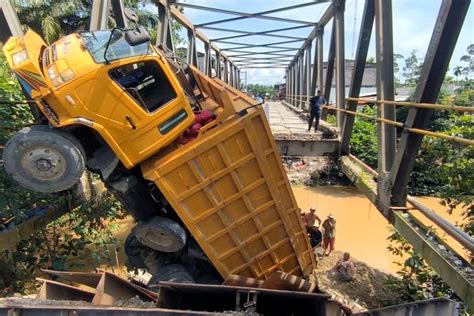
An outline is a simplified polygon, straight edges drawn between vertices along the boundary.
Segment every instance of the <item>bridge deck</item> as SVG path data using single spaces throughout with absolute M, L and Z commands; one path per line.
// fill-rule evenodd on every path
M 321 129 L 316 132 L 312 128 L 311 132 L 307 132 L 308 126 L 308 122 L 280 102 L 266 102 L 264 106 L 267 114 L 268 113 L 270 125 L 275 138 L 275 139 L 280 140 L 321 140 L 323 136 Z
M 337 138 L 328 138 L 328 133 L 320 130 L 314 133 L 314 128 L 308 133 L 308 124 L 307 120 L 303 118 L 304 115 L 295 112 L 281 102 L 267 102 L 263 105 L 267 114 L 272 132 L 277 143 L 280 147 L 281 154 L 285 156 L 338 156 L 339 152 L 339 142 Z M 328 124 L 322 121 L 320 124 L 325 126 Z M 326 126 L 325 130 L 329 129 Z

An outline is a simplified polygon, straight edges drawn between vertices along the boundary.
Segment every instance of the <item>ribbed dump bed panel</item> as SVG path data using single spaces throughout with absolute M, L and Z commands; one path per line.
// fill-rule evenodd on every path
M 261 107 L 248 109 L 248 114 L 231 118 L 211 129 L 186 145 L 161 158 L 151 159 L 142 166 L 145 178 L 155 182 L 224 279 L 230 274 L 266 279 L 272 271 L 279 270 L 301 276 L 307 276 L 313 269 L 315 262 L 304 228 L 294 196 L 281 163 L 278 151 Z

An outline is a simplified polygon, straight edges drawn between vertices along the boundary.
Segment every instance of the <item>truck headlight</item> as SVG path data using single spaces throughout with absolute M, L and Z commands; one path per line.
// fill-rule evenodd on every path
M 64 83 L 64 81 L 60 76 L 57 67 L 54 65 L 53 65 L 48 68 L 48 75 L 53 85 L 56 87 Z
M 13 65 L 16 66 L 20 64 L 29 59 L 29 58 L 28 54 L 26 50 L 22 50 L 12 55 L 12 57 Z
M 53 85 L 56 87 L 63 84 L 68 81 L 72 80 L 75 76 L 74 71 L 73 73 L 72 69 L 68 68 L 60 73 L 59 73 L 56 65 L 53 65 L 48 68 L 48 75 Z

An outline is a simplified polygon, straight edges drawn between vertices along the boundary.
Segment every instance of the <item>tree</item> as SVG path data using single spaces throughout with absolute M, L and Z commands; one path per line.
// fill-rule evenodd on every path
M 67 1 L 55 0 L 45 0 L 41 1 L 31 0 L 13 0 L 16 8 L 18 16 L 22 24 L 32 29 L 36 32 L 42 35 L 48 45 L 63 36 L 78 30 L 86 30 L 92 1 L 71 0 Z
M 401 80 L 399 76 L 400 68 L 398 60 L 400 59 L 404 60 L 404 56 L 400 54 L 394 54 L 394 60 L 393 64 L 394 70 L 394 77 L 395 85 L 396 87 L 400 86 L 400 84 Z
M 253 84 L 248 84 L 247 87 L 247 92 L 252 95 L 257 96 L 264 96 L 268 93 L 272 97 L 275 93 L 273 86 L 269 85 Z
M 395 292 L 399 293 L 395 301 L 387 302 L 387 305 L 391 305 L 398 304 L 437 297 L 446 297 L 459 300 L 452 289 L 440 278 L 432 268 L 427 265 L 423 259 L 403 237 L 396 229 L 392 229 L 392 233 L 388 238 L 389 242 L 388 250 L 401 259 L 404 257 L 405 259 L 402 263 L 395 262 L 401 269 L 397 272 L 398 278 L 389 278 L 386 285 Z
M 402 75 L 405 79 L 405 84 L 409 86 L 415 86 L 417 83 L 421 70 L 423 62 L 423 61 L 418 58 L 416 54 L 416 50 L 413 50 L 407 58 L 405 58 L 405 64 L 403 68 L 403 72 Z
M 462 63 L 463 62 L 468 64 L 467 65 L 461 68 L 461 73 L 467 78 L 470 74 L 474 73 L 474 44 L 472 44 L 467 47 L 467 55 L 463 55 L 461 58 Z

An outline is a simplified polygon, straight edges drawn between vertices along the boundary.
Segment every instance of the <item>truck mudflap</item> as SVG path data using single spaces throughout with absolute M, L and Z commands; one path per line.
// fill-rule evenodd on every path
M 249 102 L 247 96 L 240 96 L 238 91 L 217 80 L 212 80 L 199 73 L 195 73 L 198 82 L 203 81 L 207 85 L 200 87 L 203 94 L 208 97 L 215 96 L 215 103 L 223 102 L 224 109 L 217 118 L 213 128 L 207 129 L 191 142 L 167 154 L 153 157 L 142 164 L 142 171 L 145 178 L 155 183 L 221 275 L 225 279 L 231 274 L 235 274 L 265 280 L 275 271 L 281 271 L 300 276 L 307 277 L 313 270 L 316 264 L 293 192 L 282 165 L 277 147 L 262 108 Z

